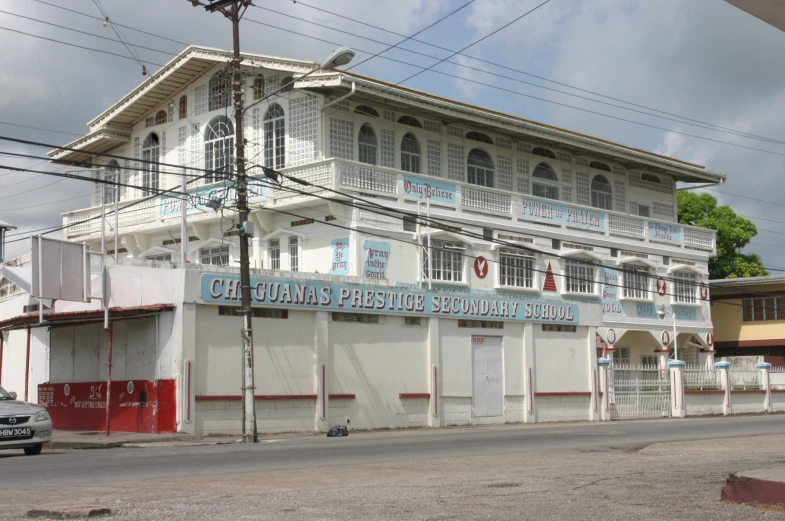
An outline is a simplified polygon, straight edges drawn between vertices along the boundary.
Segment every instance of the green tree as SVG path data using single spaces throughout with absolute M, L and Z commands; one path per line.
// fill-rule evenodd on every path
M 709 267 L 710 279 L 718 279 L 769 275 L 759 255 L 754 253 L 744 254 L 740 250 L 747 246 L 752 238 L 757 235 L 757 228 L 751 221 L 739 216 L 728 205 L 718 206 L 716 198 L 707 193 L 697 194 L 681 190 L 678 194 L 678 219 L 681 224 L 706 228 L 716 230 L 717 255 L 710 258 Z

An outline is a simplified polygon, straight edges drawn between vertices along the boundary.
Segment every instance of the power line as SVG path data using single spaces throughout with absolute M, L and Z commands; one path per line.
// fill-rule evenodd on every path
M 461 56 L 490 65 L 515 72 L 551 83 L 559 85 L 604 98 L 675 117 L 713 127 L 740 135 L 747 136 L 773 142 L 781 143 L 781 141 L 766 137 L 748 133 L 668 112 L 593 91 L 520 70 L 501 64 L 463 53 L 459 53 Z M 351 21 L 381 31 L 398 36 L 405 36 L 394 31 L 315 6 L 299 0 L 295 4 L 303 6 Z M 261 8 L 286 16 L 334 30 L 339 30 L 331 26 L 321 24 L 266 8 Z M 455 52 L 454 50 L 437 44 L 412 38 L 412 41 L 450 52 Z M 401 49 L 409 52 L 437 59 L 438 57 L 407 49 Z M 344 31 L 339 31 L 361 38 L 382 43 L 372 39 Z M 490 71 L 475 69 L 490 74 L 494 74 Z M 464 65 L 457 62 L 448 62 L 457 65 Z M 528 83 L 542 88 L 546 87 Z
M 780 206 L 785 206 L 785 204 L 773 202 L 741 195 L 732 193 L 724 192 L 714 189 L 706 188 L 701 189 L 705 190 L 718 193 L 734 197 L 742 198 L 764 203 Z
M 12 123 L 4 121 L 0 121 L 0 124 L 5 125 L 13 126 L 35 130 L 64 134 L 82 137 L 83 134 L 61 131 L 56 130 L 30 126 L 20 124 L 16 123 Z
M 1 212 L 10 212 L 24 210 L 36 207 L 51 205 L 74 200 L 88 196 L 92 194 L 92 191 L 87 193 L 79 194 L 79 195 L 64 199 L 53 201 L 49 201 L 41 203 L 19 207 L 11 208 L 3 208 Z

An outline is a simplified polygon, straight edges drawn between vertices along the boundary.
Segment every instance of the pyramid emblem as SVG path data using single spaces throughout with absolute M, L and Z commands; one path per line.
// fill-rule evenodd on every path
M 557 292 L 557 288 L 555 282 L 554 276 L 552 272 L 551 264 L 549 261 L 548 265 L 547 270 L 543 286 L 543 291 L 548 291 Z

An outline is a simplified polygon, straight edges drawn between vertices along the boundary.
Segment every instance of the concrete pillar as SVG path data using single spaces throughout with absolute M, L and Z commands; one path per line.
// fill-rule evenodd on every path
M 599 413 L 599 420 L 604 421 L 610 421 L 611 417 L 610 410 L 610 373 L 609 375 L 611 360 L 607 358 L 599 358 L 597 361 L 597 366 L 599 374 L 599 381 L 601 397 L 601 401 Z
M 427 361 L 430 398 L 428 420 L 428 427 L 440 427 L 442 415 L 441 391 L 442 385 L 441 362 L 440 333 L 439 329 L 440 321 L 438 317 L 432 317 L 428 319 L 429 323 L 427 346 Z
M 714 362 L 714 367 L 720 371 L 722 389 L 725 391 L 723 405 L 723 415 L 732 415 L 731 392 L 731 385 L 729 375 L 730 362 Z
M 668 362 L 670 350 L 666 349 L 657 349 L 653 352 L 658 355 L 659 369 L 665 372 L 668 368 Z
M 770 375 L 770 371 L 772 364 L 764 362 L 756 363 L 756 368 L 760 371 L 761 389 L 765 391 L 764 412 L 769 413 L 771 412 L 771 394 Z
M 524 410 L 524 421 L 527 423 L 536 423 L 536 408 L 534 392 L 536 388 L 535 375 L 534 340 L 533 336 L 534 332 L 534 328 L 532 323 L 526 323 L 524 326 L 524 336 L 523 340 L 524 350 L 524 368 L 525 390 L 526 402 Z
M 196 405 L 195 401 L 196 373 L 197 364 L 207 362 L 203 360 L 196 360 L 196 305 L 187 303 L 180 300 L 180 305 L 175 309 L 172 345 L 172 373 L 177 383 L 176 399 L 177 403 L 177 418 L 178 432 L 199 435 L 196 428 Z
M 318 311 L 314 313 L 315 326 L 314 349 L 315 373 L 315 379 L 317 394 L 317 405 L 314 420 L 314 427 L 317 432 L 327 432 L 329 429 L 329 378 L 331 371 L 328 335 L 329 323 L 329 312 L 323 311 Z
M 680 360 L 669 360 L 668 364 L 670 373 L 671 389 L 671 417 L 682 418 L 686 417 L 686 407 L 684 401 L 685 394 L 684 391 L 684 370 L 686 363 Z
M 589 363 L 587 368 L 589 372 L 589 380 L 591 391 L 591 400 L 589 410 L 589 420 L 596 421 L 601 419 L 599 390 L 600 386 L 596 342 L 597 331 L 593 326 L 588 328 L 588 343 L 587 341 Z

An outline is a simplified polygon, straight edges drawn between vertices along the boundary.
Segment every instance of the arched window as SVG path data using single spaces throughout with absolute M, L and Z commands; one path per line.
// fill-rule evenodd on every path
M 536 147 L 532 149 L 532 154 L 553 159 L 557 159 L 555 154 L 550 150 L 546 148 L 540 147 Z
M 659 176 L 652 174 L 645 173 L 641 174 L 641 181 L 646 181 L 658 184 L 662 184 L 662 182 Z
M 602 175 L 596 175 L 593 179 L 591 185 L 591 202 L 593 207 L 609 210 L 612 210 L 612 188 L 610 182 Z
M 294 88 L 294 81 L 295 81 L 292 76 L 289 76 L 282 79 L 281 82 L 280 86 L 282 90 L 280 91 L 283 92 L 291 92 Z
M 589 167 L 608 172 L 612 172 L 610 166 L 605 163 L 596 161 L 591 161 Z
M 155 124 L 157 125 L 164 124 L 167 122 L 168 116 L 167 118 L 167 114 L 164 110 L 160 110 L 156 113 L 155 118 Z
M 404 115 L 400 117 L 397 122 L 401 124 L 418 128 L 423 128 L 421 123 L 416 118 L 409 116 Z
M 264 163 L 267 168 L 280 169 L 285 168 L 285 116 L 282 107 L 278 104 L 274 102 L 267 111 L 264 117 Z
M 187 97 L 188 96 L 184 95 L 180 97 L 178 105 L 178 119 L 183 120 L 187 118 L 188 112 L 188 106 Z
M 207 126 L 204 137 L 204 147 L 205 169 L 214 171 L 204 177 L 207 183 L 218 181 L 219 179 L 226 178 L 233 172 L 234 165 L 233 156 L 235 141 L 233 125 L 230 119 L 225 116 L 217 116 L 210 121 Z
M 401 144 L 401 169 L 408 172 L 417 173 L 421 173 L 421 150 L 419 142 L 415 135 L 412 133 L 406 133 L 403 138 Z
M 263 75 L 256 75 L 253 80 L 253 98 L 255 102 L 260 99 L 264 96 L 265 80 Z
M 478 132 L 474 131 L 471 131 L 466 134 L 465 138 L 467 139 L 476 141 L 493 145 L 494 143 L 491 137 L 483 133 Z
M 208 111 L 216 110 L 228 107 L 230 104 L 230 87 L 229 82 L 222 71 L 219 71 L 211 77 L 209 84 L 209 96 Z
M 494 181 L 494 166 L 490 155 L 477 147 L 469 152 L 467 163 L 468 169 L 468 183 L 488 187 L 493 187 Z
M 372 107 L 365 105 L 359 105 L 355 108 L 354 112 L 358 114 L 375 117 L 380 117 L 378 111 Z
M 106 165 L 104 178 L 107 183 L 103 185 L 103 194 L 102 204 L 112 204 L 115 200 L 116 195 L 119 195 L 119 187 L 115 184 L 108 184 L 111 183 L 116 183 L 120 182 L 120 165 L 116 160 L 112 160 Z
M 358 144 L 359 162 L 368 164 L 375 165 L 377 164 L 377 141 L 375 133 L 371 125 L 366 123 L 361 126 L 358 138 Z
M 550 165 L 544 162 L 540 162 L 533 171 L 532 192 L 534 196 L 551 199 L 558 200 L 559 198 L 558 176 Z
M 144 140 L 142 148 L 142 158 L 143 162 L 142 167 L 143 172 L 142 181 L 143 188 L 142 190 L 145 195 L 149 195 L 158 190 L 160 182 L 159 173 L 160 149 L 159 139 L 156 134 L 152 133 Z

